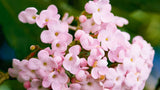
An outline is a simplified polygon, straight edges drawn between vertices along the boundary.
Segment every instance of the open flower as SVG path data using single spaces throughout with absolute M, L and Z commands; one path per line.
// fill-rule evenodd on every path
M 37 12 L 38 12 L 36 8 L 32 7 L 28 7 L 30 8 L 25 9 L 25 11 L 20 12 L 20 14 L 18 16 L 19 20 L 24 23 L 34 24 L 36 21 L 37 16 L 38 18 Z

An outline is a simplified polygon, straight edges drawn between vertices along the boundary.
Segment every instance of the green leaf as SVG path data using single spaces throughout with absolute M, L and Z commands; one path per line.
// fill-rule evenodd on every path
M 6 80 L 5 82 L 0 85 L 0 90 L 25 90 L 22 83 L 21 83 L 16 80 Z

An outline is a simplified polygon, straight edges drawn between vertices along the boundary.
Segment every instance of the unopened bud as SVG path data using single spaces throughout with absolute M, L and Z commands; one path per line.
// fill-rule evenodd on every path
M 79 17 L 79 21 L 82 23 L 84 23 L 87 19 L 88 18 L 84 15 L 82 15 Z
M 31 45 L 30 48 L 30 50 L 35 50 L 36 48 L 36 46 L 35 45 Z

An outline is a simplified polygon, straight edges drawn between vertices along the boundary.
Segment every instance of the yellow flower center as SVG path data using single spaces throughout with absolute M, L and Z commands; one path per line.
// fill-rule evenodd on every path
M 47 63 L 45 62 L 42 64 L 45 66 L 47 66 Z
M 105 79 L 105 75 L 101 75 L 99 79 L 101 80 Z
M 93 67 L 96 67 L 98 62 L 99 61 L 95 61 L 93 65 Z
M 137 81 L 139 81 L 139 77 L 137 77 Z
M 104 39 L 107 41 L 108 41 L 108 38 Z
M 70 56 L 69 61 L 72 61 L 73 59 L 73 57 L 71 57 Z
M 56 78 L 56 75 L 53 75 L 52 78 Z
M 60 47 L 60 44 L 58 43 L 57 42 L 56 47 Z
M 60 34 L 57 32 L 56 31 L 55 36 L 58 36 Z
M 116 81 L 120 80 L 119 79 L 119 77 L 116 77 Z
M 35 73 L 35 70 L 31 70 L 32 73 Z
M 95 25 L 95 22 L 92 22 L 91 24 L 92 26 Z
M 36 19 L 36 16 L 32 16 L 32 19 Z
M 133 58 L 131 58 L 130 61 L 133 62 Z
M 100 8 L 98 8 L 97 11 L 100 12 Z
M 93 84 L 90 82 L 88 82 L 87 85 L 90 86 Z
M 45 22 L 48 22 L 49 20 L 50 19 L 45 19 Z

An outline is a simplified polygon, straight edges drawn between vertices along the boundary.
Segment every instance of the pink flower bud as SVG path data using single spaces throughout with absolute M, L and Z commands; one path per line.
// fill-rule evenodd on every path
M 88 18 L 84 15 L 82 15 L 79 17 L 79 21 L 82 23 L 86 21 L 87 19 Z
M 29 87 L 30 89 L 30 83 L 31 82 L 28 81 L 24 82 L 23 86 L 24 84 L 24 88 L 28 89 Z

